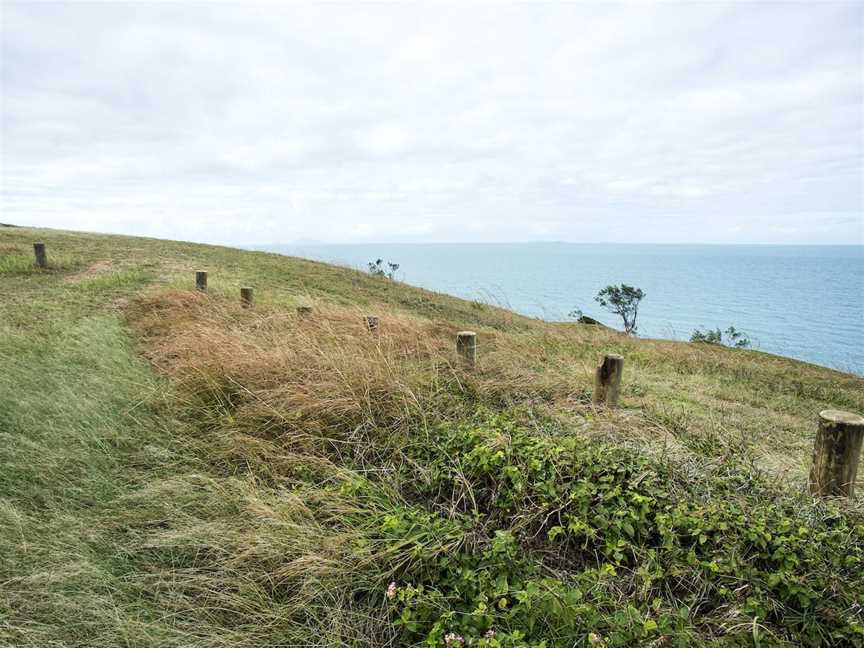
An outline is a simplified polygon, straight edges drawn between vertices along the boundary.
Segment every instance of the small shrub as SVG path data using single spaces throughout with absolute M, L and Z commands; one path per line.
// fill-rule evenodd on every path
M 383 259 L 379 258 L 372 262 L 368 262 L 368 271 L 374 276 L 383 277 L 392 280 L 395 278 L 395 273 L 400 267 L 399 263 L 387 262 L 385 267 Z
M 577 308 L 568 313 L 568 317 L 575 319 L 578 323 L 596 326 L 604 326 L 601 322 L 589 316 L 585 315 L 582 310 Z
M 730 326 L 726 331 L 727 341 L 727 345 L 733 346 L 737 348 L 746 348 L 750 346 L 751 342 L 749 336 L 742 331 L 735 330 L 734 326 Z
M 713 330 L 709 329 L 705 331 L 701 331 L 700 329 L 695 329 L 691 336 L 690 341 L 695 343 L 716 344 L 722 344 L 722 334 L 719 328 Z
M 705 331 L 695 329 L 691 336 L 690 341 L 695 343 L 718 344 L 716 345 L 724 344 L 727 346 L 738 348 L 746 348 L 750 347 L 751 343 L 749 336 L 742 331 L 737 330 L 734 326 L 730 326 L 725 332 L 721 332 L 719 328 L 713 330 L 709 329 Z

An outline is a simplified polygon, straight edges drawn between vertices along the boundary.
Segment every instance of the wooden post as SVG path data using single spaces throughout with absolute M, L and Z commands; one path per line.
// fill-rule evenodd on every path
M 254 289 L 251 287 L 241 287 L 240 289 L 241 305 L 245 308 L 251 308 L 254 303 Z
M 624 359 L 621 355 L 605 354 L 600 366 L 596 369 L 594 389 L 592 400 L 595 406 L 605 406 L 611 408 L 616 408 L 620 391 L 620 385 L 623 371 Z
M 312 314 L 312 307 L 308 306 L 297 306 L 297 313 L 300 318 L 305 318 Z
M 817 496 L 853 496 L 859 460 L 864 438 L 864 417 L 853 413 L 835 410 L 824 410 L 819 413 L 818 427 L 814 444 L 809 481 L 810 492 Z
M 379 329 L 379 318 L 376 316 L 365 316 L 365 322 L 367 327 L 370 332 L 377 333 Z
M 207 271 L 196 271 L 196 289 L 203 292 L 207 291 Z
M 456 348 L 457 352 L 462 359 L 466 366 L 473 369 L 476 365 L 477 335 L 474 331 L 461 331 L 456 333 Z
M 47 268 L 47 255 L 46 246 L 44 242 L 38 242 L 34 243 L 35 265 L 40 268 Z

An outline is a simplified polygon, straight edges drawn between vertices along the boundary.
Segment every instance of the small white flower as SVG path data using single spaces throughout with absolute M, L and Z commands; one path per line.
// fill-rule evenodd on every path
M 444 638 L 445 640 L 446 648 L 457 648 L 461 647 L 464 643 L 464 638 L 460 635 L 452 632 L 447 634 Z
M 395 598 L 397 593 L 397 587 L 395 582 L 391 582 L 386 590 L 386 594 L 387 598 L 391 600 Z

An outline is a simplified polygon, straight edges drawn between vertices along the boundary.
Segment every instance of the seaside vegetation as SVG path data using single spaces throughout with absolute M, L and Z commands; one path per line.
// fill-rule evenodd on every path
M 0 630 L 0 646 L 531 646 L 864 646 L 864 513 L 861 503 L 811 499 L 804 489 L 817 411 L 828 408 L 864 411 L 864 378 L 747 349 L 635 338 L 601 326 L 537 321 L 491 305 L 456 299 L 357 271 L 273 254 L 137 238 L 0 227 Z M 604 351 L 626 358 L 620 410 L 608 412 L 591 407 L 592 370 Z M 474 372 L 457 363 L 453 342 L 456 330 L 476 329 L 481 351 Z M 49 268 L 32 267 L 32 241 L 47 242 Z M 256 287 L 255 308 L 240 307 L 239 286 Z M 194 291 L 194 270 L 209 270 L 209 292 Z M 379 331 L 367 330 L 365 315 L 380 317 Z M 312 315 L 297 317 L 296 305 L 313 305 Z
M 609 312 L 621 317 L 625 334 L 630 335 L 637 335 L 637 321 L 639 304 L 646 294 L 642 290 L 623 283 L 619 285 L 610 285 L 600 290 L 593 299 L 603 308 Z M 583 324 L 600 325 L 599 321 L 585 315 L 581 309 L 576 308 L 567 315 Z
M 600 306 L 608 311 L 621 317 L 624 327 L 624 332 L 629 335 L 634 335 L 637 331 L 638 308 L 645 294 L 641 289 L 623 283 L 619 285 L 609 285 L 598 292 L 594 299 Z
M 703 331 L 699 329 L 694 330 L 689 341 L 696 343 L 717 344 L 724 344 L 727 346 L 738 348 L 748 348 L 751 344 L 751 340 L 747 334 L 737 329 L 733 326 L 729 326 L 726 330 L 721 332 L 719 327 L 713 330 L 709 329 Z
M 398 263 L 388 262 L 384 266 L 384 259 L 379 258 L 367 264 L 369 273 L 374 276 L 387 278 L 393 281 L 400 266 Z

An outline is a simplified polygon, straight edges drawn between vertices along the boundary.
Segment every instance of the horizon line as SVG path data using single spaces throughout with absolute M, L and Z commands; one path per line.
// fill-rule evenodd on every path
M 242 244 L 246 246 L 281 245 L 304 246 L 329 245 L 343 245 L 347 246 L 366 245 L 505 245 L 538 244 L 589 245 L 628 245 L 639 246 L 654 245 L 677 246 L 765 246 L 788 247 L 864 247 L 864 241 L 855 243 L 799 243 L 777 242 L 654 242 L 580 241 L 531 239 L 529 240 L 495 241 L 372 241 L 353 242 L 316 240 L 304 240 L 285 242 Z
M 36 225 L 27 225 L 1 222 L 0 231 L 4 228 L 39 229 L 86 234 L 126 236 L 161 240 L 197 243 L 242 249 L 264 246 L 308 246 L 325 245 L 348 246 L 371 245 L 510 245 L 529 244 L 646 246 L 651 245 L 674 246 L 697 246 L 808 247 L 864 247 L 864 241 L 837 243 L 743 242 L 677 242 L 589 241 L 550 239 L 507 240 L 501 241 L 466 240 L 448 241 L 444 240 L 424 241 L 398 240 L 394 241 L 380 240 L 376 241 L 368 240 L 354 242 L 305 239 L 291 241 L 235 243 L 173 238 L 124 232 L 98 231 L 47 227 Z

